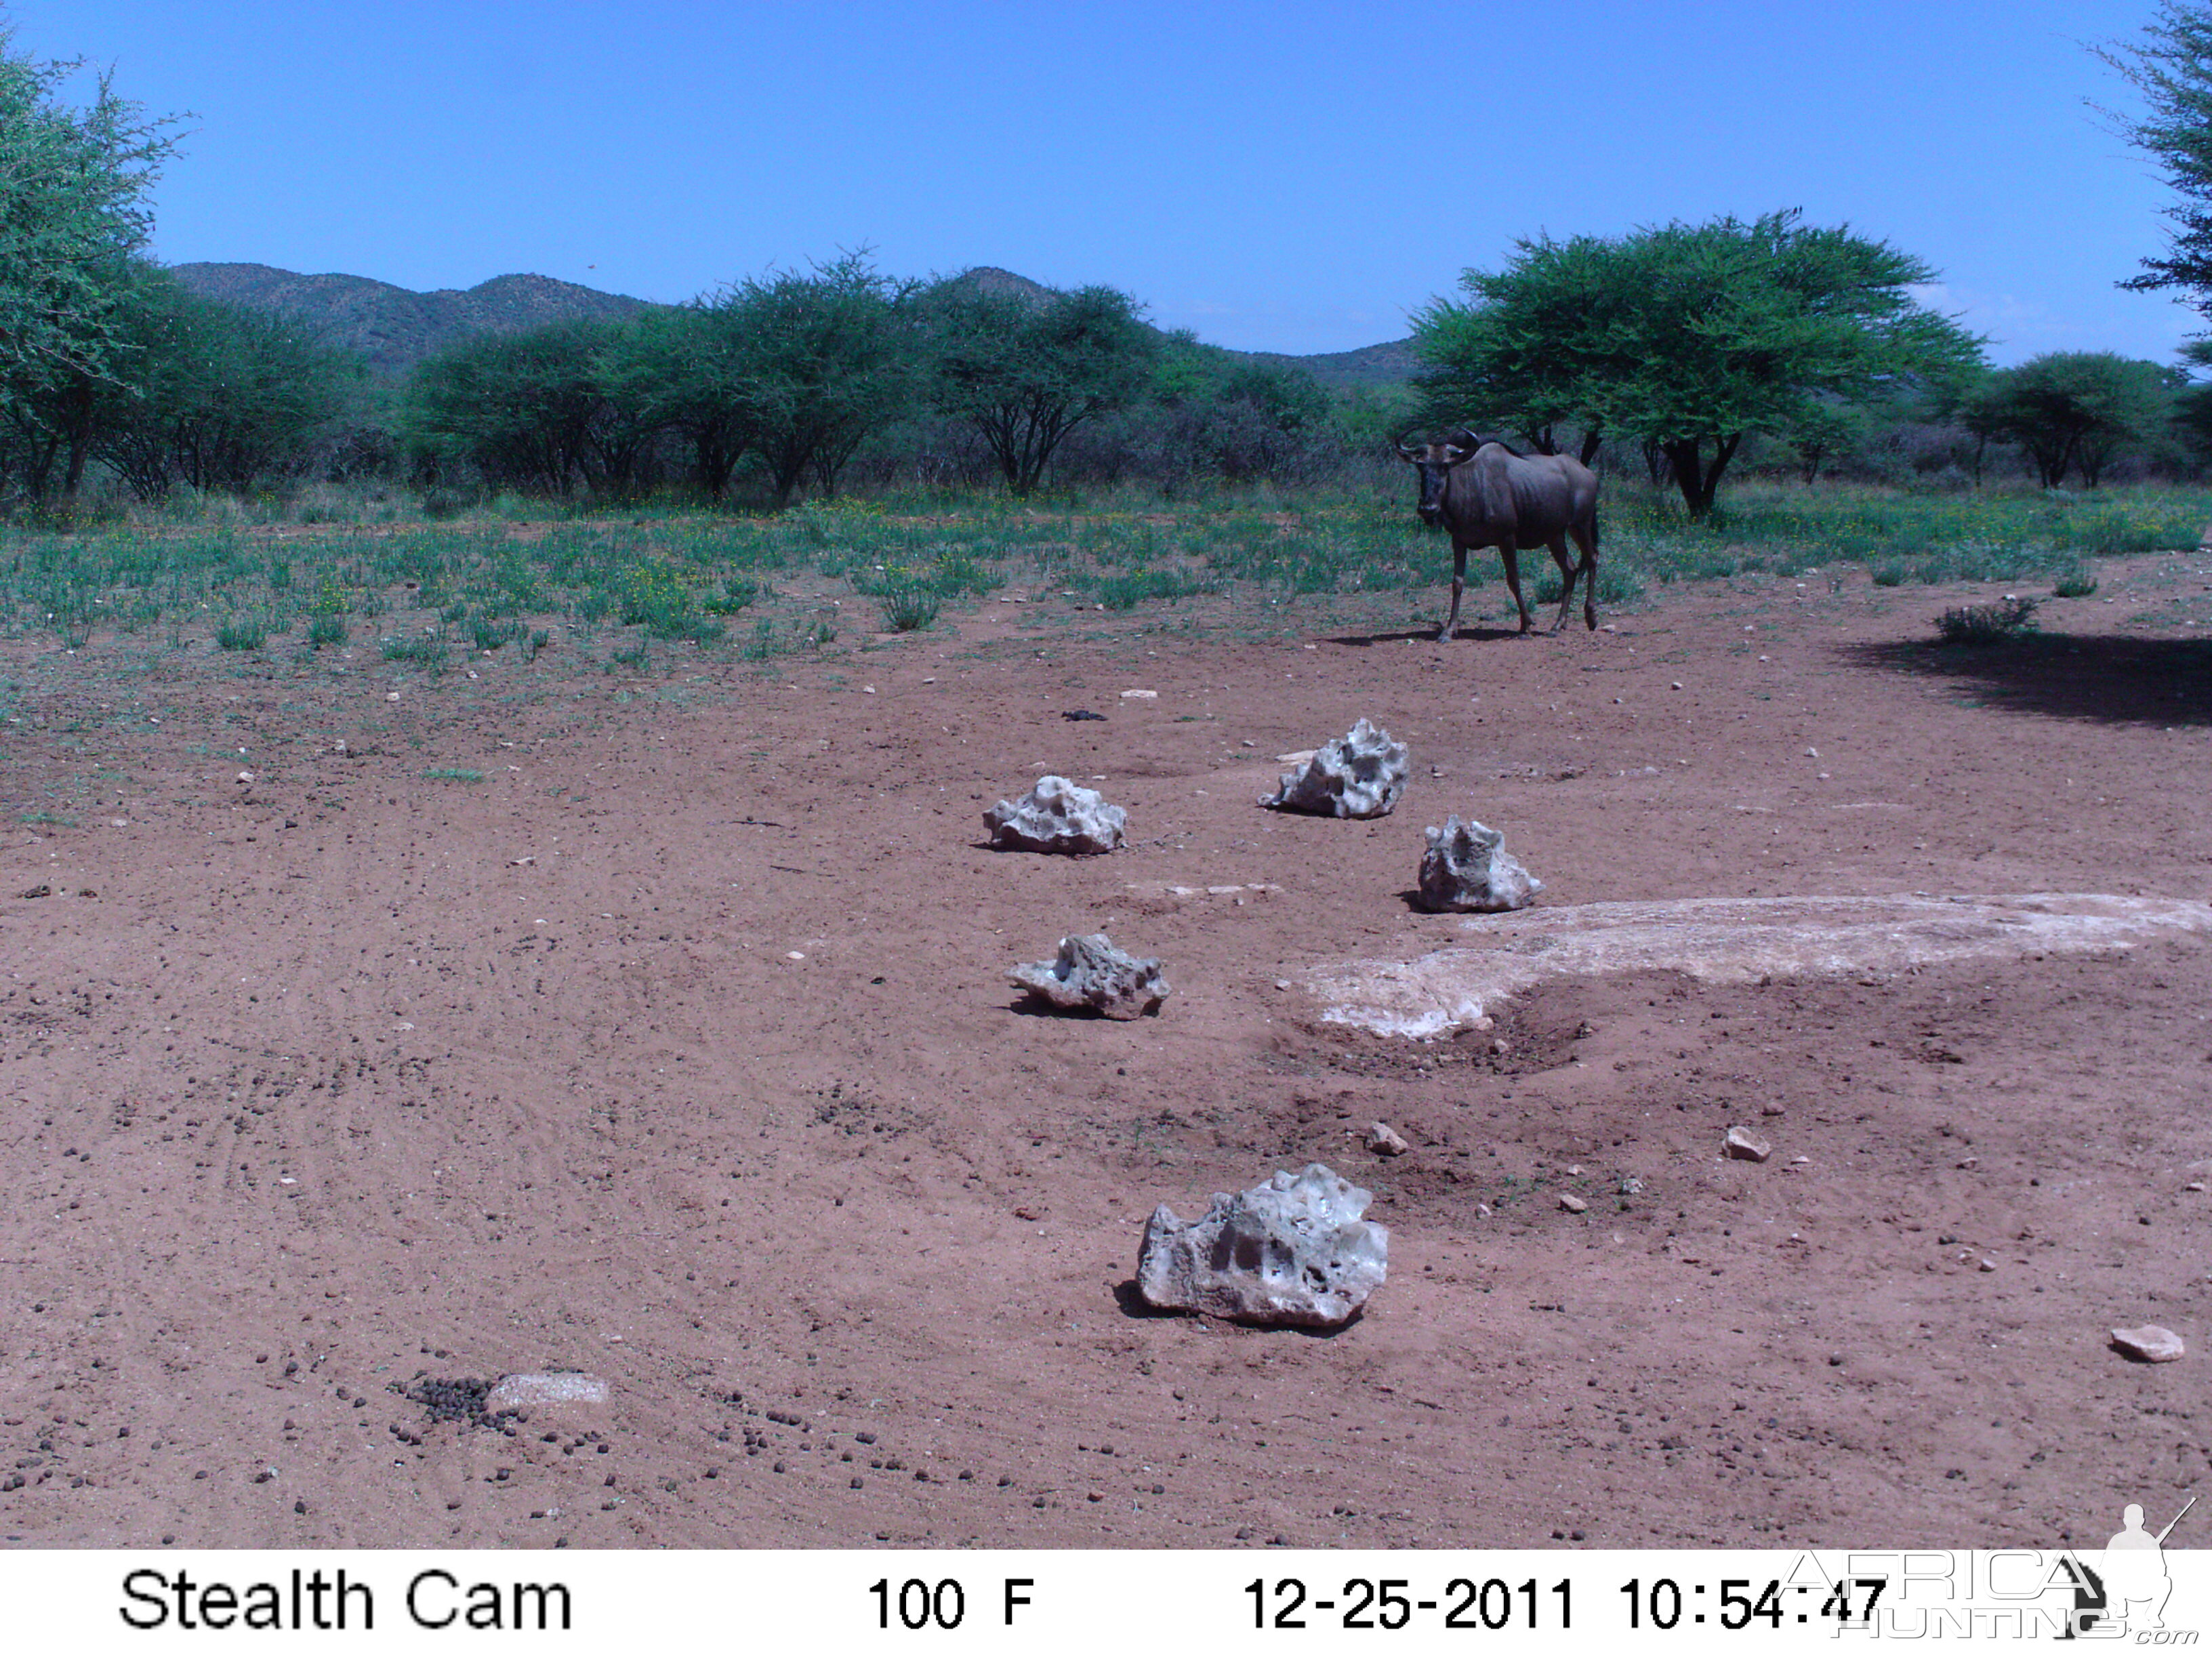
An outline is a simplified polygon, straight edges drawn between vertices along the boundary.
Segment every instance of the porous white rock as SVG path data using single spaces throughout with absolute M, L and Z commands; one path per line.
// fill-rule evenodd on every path
M 1406 784 L 1407 771 L 1407 747 L 1392 742 L 1388 733 L 1362 718 L 1345 738 L 1333 739 L 1315 751 L 1301 770 L 1282 773 L 1275 795 L 1260 798 L 1262 805 L 1325 816 L 1365 818 L 1386 815 L 1395 806 Z
M 1372 1196 L 1317 1163 L 1294 1175 L 1283 1171 L 1240 1194 L 1215 1194 L 1204 1217 L 1185 1224 L 1164 1204 L 1156 1208 L 1145 1228 L 1137 1274 L 1139 1293 L 1152 1307 L 1195 1311 L 1255 1322 L 1324 1328 L 1342 1324 L 1352 1318 L 1387 1276 L 1388 1229 L 1360 1219 Z
M 1102 854 L 1123 846 L 1126 810 L 1107 803 L 1099 792 L 1085 788 L 1060 775 L 1047 774 L 1017 801 L 1002 800 L 983 815 L 995 848 L 1074 854 Z
M 1431 911 L 1506 911 L 1525 908 L 1545 885 L 1502 848 L 1502 833 L 1471 819 L 1463 823 L 1451 814 L 1442 827 L 1429 827 L 1418 877 L 1422 905 Z
M 1146 1012 L 1156 1012 L 1170 989 L 1157 959 L 1138 959 L 1115 947 L 1106 934 L 1063 937 L 1054 961 L 1018 964 L 1009 972 L 1010 983 L 1042 996 L 1061 1007 L 1091 1007 L 1111 1019 L 1133 1019 Z

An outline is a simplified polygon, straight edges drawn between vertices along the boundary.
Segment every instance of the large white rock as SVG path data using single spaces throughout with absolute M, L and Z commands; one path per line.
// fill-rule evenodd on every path
M 1395 806 L 1407 780 L 1407 749 L 1362 718 L 1346 736 L 1325 743 L 1299 770 L 1283 772 L 1275 795 L 1260 798 L 1262 805 L 1325 816 L 1365 818 L 1386 815 Z
M 1018 801 L 1001 800 L 983 815 L 995 848 L 1076 854 L 1102 854 L 1123 846 L 1126 810 L 1107 803 L 1098 792 L 1085 788 L 1058 775 L 1045 775 Z
M 1500 912 L 1524 908 L 1545 885 L 1502 848 L 1502 833 L 1471 819 L 1464 823 L 1451 814 L 1441 828 L 1431 826 L 1426 831 L 1427 845 L 1419 866 L 1419 884 L 1424 907 L 1433 911 Z
M 1285 1171 L 1239 1194 L 1215 1194 L 1205 1217 L 1185 1224 L 1164 1204 L 1155 1209 L 1145 1229 L 1138 1271 L 1139 1291 L 1150 1305 L 1262 1323 L 1330 1328 L 1349 1321 L 1387 1277 L 1388 1229 L 1360 1219 L 1372 1195 L 1316 1163 L 1295 1176 Z
M 1061 1007 L 1091 1007 L 1111 1019 L 1133 1019 L 1146 1012 L 1156 1012 L 1171 988 L 1162 975 L 1159 960 L 1135 958 L 1115 946 L 1106 934 L 1066 936 L 1060 941 L 1056 960 L 1016 965 L 1008 975 L 1012 986 L 1036 993 Z

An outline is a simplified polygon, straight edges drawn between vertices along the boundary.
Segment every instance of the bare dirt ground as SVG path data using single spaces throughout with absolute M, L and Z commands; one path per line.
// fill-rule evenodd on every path
M 1955 592 L 1774 581 L 1670 589 L 1607 631 L 1524 641 L 1474 629 L 1451 645 L 1353 629 L 1257 644 L 1160 631 L 1038 633 L 1006 604 L 925 637 L 763 665 L 714 657 L 648 679 L 573 676 L 501 653 L 433 683 L 362 651 L 302 665 L 15 645 L 0 915 L 0 1535 L 20 1546 L 1360 1546 L 2051 1543 L 2206 1476 L 2212 1288 L 2212 947 L 2197 933 L 2112 951 L 1721 987 L 1665 972 L 1544 981 L 1499 1010 L 1493 1031 L 1395 1042 L 1322 1023 L 1299 976 L 1322 961 L 1419 957 L 1465 926 L 1408 906 L 1423 827 L 1456 810 L 1500 827 L 1558 904 L 1723 896 L 2072 891 L 2212 897 L 2206 558 L 2109 565 L 2098 599 L 2045 605 L 2056 646 L 1942 653 L 1922 642 Z M 1349 1328 L 1325 1336 L 1147 1314 L 1129 1288 L 1143 1218 L 1317 1159 L 1369 1187 L 1392 1237 L 1390 1280 Z M 1369 824 L 1261 811 L 1278 752 L 1310 747 L 1367 715 L 1412 745 L 1415 778 L 1395 816 Z M 1176 990 L 1159 1017 L 1128 1024 L 1038 1013 L 1003 978 L 1069 931 L 1099 929 L 1165 963 Z M 1081 861 L 986 850 L 980 812 L 1054 769 L 1127 806 L 1131 848 Z M 494 1426 L 440 1419 L 400 1389 L 562 1367 L 611 1382 L 599 1415 Z M 2151 1321 L 2189 1340 L 2181 1364 L 2132 1364 L 2107 1346 L 2109 1328 Z M 1723 1130 L 1745 1123 L 1776 1147 L 1766 1164 L 1721 1162 Z M 1395 1161 L 1362 1148 L 1377 1117 L 1413 1144 Z

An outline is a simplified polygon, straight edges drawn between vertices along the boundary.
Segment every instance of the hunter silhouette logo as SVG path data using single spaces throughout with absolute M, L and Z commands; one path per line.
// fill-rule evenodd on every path
M 2074 1614 L 2063 1639 L 2071 1639 L 2104 1620 L 2112 1633 L 2164 1631 L 2162 1614 L 2172 1586 L 2163 1557 L 2163 1544 L 2197 1500 L 2193 1495 L 2166 1528 L 2154 1536 L 2144 1529 L 2142 1507 L 2130 1504 L 2122 1512 L 2123 1528 L 2107 1541 L 2099 1570 L 2070 1555 L 2061 1565 L 2074 1584 Z

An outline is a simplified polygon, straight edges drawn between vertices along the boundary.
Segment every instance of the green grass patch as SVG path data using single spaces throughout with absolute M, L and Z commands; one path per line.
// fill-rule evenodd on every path
M 482 783 L 485 775 L 478 769 L 457 767 L 427 768 L 422 775 L 426 779 L 473 783 Z

